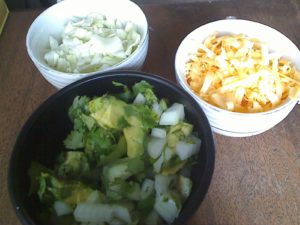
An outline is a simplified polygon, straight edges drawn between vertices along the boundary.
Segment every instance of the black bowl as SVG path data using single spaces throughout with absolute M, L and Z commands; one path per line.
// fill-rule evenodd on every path
M 135 83 L 144 80 L 148 82 L 154 86 L 158 97 L 166 97 L 172 102 L 179 102 L 185 105 L 185 111 L 187 120 L 193 124 L 195 130 L 197 130 L 202 140 L 201 148 L 198 159 L 199 163 L 193 166 L 191 177 L 193 181 L 192 193 L 186 201 L 178 218 L 174 221 L 173 225 L 183 225 L 195 212 L 203 200 L 209 187 L 214 168 L 215 153 L 213 137 L 209 123 L 203 111 L 196 101 L 184 91 L 173 83 L 156 75 L 131 71 L 115 71 L 92 76 L 78 81 L 60 90 L 43 103 L 31 116 L 25 124 L 19 134 L 12 153 L 9 166 L 8 183 L 10 198 L 17 215 L 23 225 L 43 224 L 38 218 L 37 213 L 41 207 L 40 203 L 35 197 L 29 196 L 29 190 L 30 182 L 28 174 L 28 169 L 32 161 L 37 161 L 49 167 L 53 166 L 56 157 L 58 153 L 63 147 L 63 140 L 73 127 L 68 117 L 68 109 L 77 95 L 98 96 L 108 92 L 115 93 L 121 90 L 112 85 L 112 81 L 120 82 L 131 86 Z

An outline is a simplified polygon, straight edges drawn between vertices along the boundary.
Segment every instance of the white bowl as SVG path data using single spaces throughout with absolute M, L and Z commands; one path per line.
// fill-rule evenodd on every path
M 50 7 L 40 14 L 33 22 L 28 31 L 26 38 L 26 42 L 27 52 L 34 64 L 47 81 L 59 89 L 79 79 L 101 72 L 116 70 L 121 69 L 140 70 L 144 63 L 148 50 L 148 43 L 149 39 L 147 19 L 141 8 L 130 0 L 77 0 L 65 0 Z M 49 48 L 49 37 L 50 35 L 58 39 L 62 33 L 65 23 L 74 16 L 86 16 L 89 14 L 94 12 L 102 14 L 110 17 L 119 19 L 121 21 L 130 21 L 137 25 L 139 31 L 142 37 L 138 47 L 130 56 L 120 63 L 108 68 L 102 70 L 89 73 L 66 73 L 58 71 L 48 66 L 44 59 L 44 54 L 46 49 Z
M 197 100 L 205 112 L 214 132 L 227 136 L 238 137 L 243 137 L 255 135 L 263 132 L 271 128 L 283 120 L 290 112 L 296 104 L 298 100 L 287 100 L 278 107 L 266 112 L 252 113 L 241 113 L 224 110 L 210 104 L 198 97 L 189 87 L 185 78 L 185 65 L 189 58 L 189 54 L 195 52 L 195 41 L 193 40 L 203 41 L 209 36 L 216 32 L 220 34 L 230 33 L 231 34 L 244 34 L 253 38 L 257 38 L 266 43 L 268 43 L 268 47 L 276 52 L 278 52 L 284 57 L 293 62 L 298 70 L 300 69 L 300 51 L 286 36 L 274 29 L 268 26 L 255 22 L 245 20 L 233 19 L 229 19 L 225 20 L 221 20 L 209 23 L 196 29 L 186 36 L 179 46 L 176 53 L 175 60 L 175 69 L 177 82 L 181 85 L 181 87 Z

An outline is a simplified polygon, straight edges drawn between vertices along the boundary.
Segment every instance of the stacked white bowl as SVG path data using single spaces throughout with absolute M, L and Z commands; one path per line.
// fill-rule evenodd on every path
M 26 43 L 27 51 L 32 61 L 37 68 L 47 81 L 59 89 L 79 79 L 102 72 L 121 69 L 125 69 L 140 70 L 144 63 L 148 50 L 148 40 L 149 42 L 148 25 L 147 20 L 145 15 L 139 6 L 130 0 L 124 0 L 120 1 L 116 0 L 65 0 L 48 8 L 37 17 L 29 28 L 26 39 Z M 116 18 L 121 21 L 130 21 L 136 25 L 141 36 L 141 40 L 136 50 L 127 58 L 114 66 L 97 71 L 88 73 L 69 73 L 61 72 L 50 67 L 49 67 L 44 59 L 44 55 L 48 47 L 49 50 L 49 37 L 50 35 L 59 40 L 62 32 L 67 21 L 74 17 L 83 17 L 92 13 L 98 13 L 109 17 Z
M 296 67 L 299 72 L 300 68 L 300 50 L 287 37 L 278 31 L 268 26 L 256 22 L 236 19 L 227 19 L 209 23 L 198 28 L 193 31 L 184 38 L 176 52 L 175 63 L 176 78 L 178 83 L 192 96 L 196 99 L 205 112 L 207 116 L 213 131 L 223 135 L 235 137 L 243 137 L 255 135 L 264 132 L 273 127 L 284 119 L 291 111 L 297 103 L 297 99 L 288 99 L 285 101 L 278 107 L 266 112 L 250 113 L 241 113 L 228 111 L 217 107 L 203 100 L 192 91 L 186 81 L 186 69 L 185 67 L 186 63 L 190 58 L 190 54 L 195 52 L 195 40 L 202 42 L 209 36 L 217 32 L 219 34 L 244 34 L 250 37 L 258 39 L 265 43 L 267 43 L 269 48 L 278 53 L 283 57 L 291 61 Z

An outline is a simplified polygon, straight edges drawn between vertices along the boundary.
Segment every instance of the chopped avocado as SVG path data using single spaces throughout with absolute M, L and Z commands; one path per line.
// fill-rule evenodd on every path
M 127 146 L 125 137 L 122 135 L 119 140 L 117 144 L 115 145 L 114 146 L 111 151 L 108 155 L 105 155 L 101 157 L 99 165 L 105 165 L 114 161 L 127 154 Z
M 101 97 L 99 97 L 94 99 L 89 102 L 89 109 L 91 113 L 91 116 L 96 120 L 99 125 L 105 128 L 122 129 L 119 122 L 125 114 L 124 110 L 126 105 L 127 105 L 124 101 L 120 100 L 113 96 L 109 95 L 105 95 Z
M 59 179 L 51 174 L 45 173 L 41 173 L 39 177 L 39 188 L 37 193 L 41 201 L 47 203 L 53 204 L 55 200 L 60 200 L 72 206 L 76 205 L 80 202 L 86 201 L 89 196 L 93 190 L 93 189 L 79 181 L 68 181 Z
M 170 148 L 174 148 L 176 145 L 180 140 L 180 136 L 178 134 L 174 133 L 169 133 L 167 136 L 167 144 Z
M 76 151 L 66 151 L 68 152 L 63 152 L 59 155 L 58 160 L 58 165 L 57 172 L 60 177 L 82 177 L 87 176 L 90 171 L 90 166 L 87 158 L 84 152 Z
M 170 126 L 167 136 L 167 140 L 168 146 L 172 148 L 176 146 L 177 143 L 185 138 L 190 135 L 193 129 L 193 125 L 185 122 L 179 122 L 178 124 Z
M 127 115 L 126 120 L 129 126 L 140 127 L 142 127 L 143 126 L 142 121 L 138 116 L 128 116 Z
M 193 125 L 189 123 L 183 122 L 179 122 L 179 123 L 170 127 L 169 132 L 170 133 L 182 132 L 185 136 L 187 136 L 191 134 L 193 129 Z
M 80 182 L 73 182 L 66 186 L 66 190 L 64 191 L 69 191 L 69 194 L 64 200 L 66 203 L 72 205 L 70 206 L 74 206 L 77 204 L 81 202 L 85 202 L 93 191 L 94 190 Z
M 183 161 L 171 167 L 167 167 L 163 168 L 161 173 L 164 175 L 170 175 L 175 174 L 182 169 L 185 165 L 187 161 Z
M 107 165 L 103 168 L 103 172 L 104 182 L 107 184 L 114 182 L 117 179 L 122 179 L 124 180 L 134 175 L 141 173 L 144 169 L 144 160 L 140 157 L 137 157 L 133 158 L 123 158 L 114 162 L 115 163 Z
M 132 158 L 143 155 L 144 153 L 144 149 L 145 131 L 141 127 L 131 126 L 129 127 L 127 127 L 123 130 L 127 145 L 127 153 L 128 157 Z

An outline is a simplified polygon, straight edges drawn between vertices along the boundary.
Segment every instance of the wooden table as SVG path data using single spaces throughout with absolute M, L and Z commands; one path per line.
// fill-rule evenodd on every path
M 256 136 L 244 138 L 232 138 L 214 134 L 216 149 L 216 161 L 214 175 L 207 195 L 203 203 L 188 224 L 193 225 L 212 224 L 229 225 L 234 224 L 291 225 L 300 224 L 300 108 L 298 104 L 285 120 L 267 132 Z M 150 25 L 150 42 L 148 55 L 143 70 L 164 76 L 175 82 L 173 61 L 176 50 L 184 36 L 200 25 L 229 16 L 257 21 L 278 29 L 300 47 L 300 0 L 274 0 L 228 1 L 214 1 L 178 4 L 146 4 L 142 5 Z M 0 181 L 0 225 L 12 225 L 19 224 L 9 200 L 7 189 L 7 170 L 9 159 L 16 137 L 22 126 L 31 113 L 48 97 L 57 91 L 42 77 L 28 57 L 25 45 L 25 36 L 30 25 L 41 10 L 11 12 L 0 40 Z

